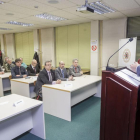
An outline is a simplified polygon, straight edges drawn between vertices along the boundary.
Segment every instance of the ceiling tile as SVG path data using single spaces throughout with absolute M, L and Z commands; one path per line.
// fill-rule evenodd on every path
M 136 1 L 140 6 L 140 0 L 136 0 Z
M 19 19 L 20 18 L 9 16 L 0 15 L 0 19 L 1 21 L 0 22 L 3 22 L 4 19 L 4 22 L 7 21 Z
M 127 16 L 119 12 L 115 12 L 113 13 L 104 14 L 105 17 L 112 18 L 122 18 Z
M 61 9 L 75 6 L 77 5 L 67 0 L 57 0 L 60 2 L 56 4 L 51 4 L 47 2 L 51 0 L 34 0 L 44 4 L 54 7 Z
M 58 10 L 53 12 L 48 12 L 53 15 L 58 16 L 69 19 L 80 17 L 71 13 L 66 12 L 62 10 Z
M 67 0 L 74 3 L 78 5 L 84 5 L 85 4 L 85 0 Z M 88 0 L 88 3 L 99 1 L 100 0 Z
M 91 19 L 86 18 L 82 17 L 78 17 L 80 18 L 76 18 L 72 19 L 72 20 L 80 22 L 89 22 L 93 20 Z
M 0 0 L 4 2 L 9 2 L 13 0 Z
M 17 12 L 9 11 L 1 9 L 0 10 L 0 15 L 2 15 L 6 17 L 13 18 L 11 17 L 16 18 L 14 17 L 20 18 L 24 18 L 30 15 L 22 14 Z M 13 15 L 5 15 L 7 14 L 15 14 Z
M 32 9 L 38 11 L 46 12 L 58 10 L 57 8 L 49 6 L 50 5 L 43 4 L 33 0 L 14 0 L 10 2 L 10 3 L 24 7 Z M 34 8 L 34 6 L 38 6 L 38 8 Z
M 94 20 L 105 20 L 110 19 L 106 17 L 101 15 L 97 15 L 95 16 L 90 16 L 87 18 Z
M 121 10 L 125 10 L 130 9 L 139 8 L 139 5 L 133 0 L 103 0 L 103 2 L 104 2 L 113 8 L 114 8 L 119 11 Z
M 119 11 L 122 13 L 128 16 L 128 17 L 139 16 L 140 16 L 140 8 L 138 8 L 136 9 L 129 10 Z
M 38 11 L 27 8 L 24 8 L 20 6 L 8 3 L 0 5 L 0 9 L 8 10 L 7 11 L 7 12 L 11 11 L 9 12 L 15 12 L 29 15 L 33 15 L 41 13 L 42 12 L 38 12 Z

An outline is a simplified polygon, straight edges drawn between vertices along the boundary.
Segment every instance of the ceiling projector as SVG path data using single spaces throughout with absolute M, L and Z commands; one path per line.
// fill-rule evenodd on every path
M 76 11 L 78 12 L 85 13 L 92 13 L 90 12 L 94 13 L 94 11 L 93 7 L 92 7 L 88 4 L 88 0 L 85 0 L 85 5 L 83 5 L 80 7 L 78 7 Z

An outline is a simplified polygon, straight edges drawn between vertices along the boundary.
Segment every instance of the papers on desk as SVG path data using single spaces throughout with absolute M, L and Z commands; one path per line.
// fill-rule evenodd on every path
M 30 78 L 33 79 L 35 82 L 37 80 L 37 76 L 33 77 Z
M 123 69 L 123 70 L 116 72 L 115 75 L 117 75 L 127 81 L 136 86 L 139 86 L 140 84 L 140 77 L 139 77 L 134 73 L 130 71 L 127 69 Z
M 73 86 L 72 83 L 68 83 L 64 85 L 65 87 L 69 88 Z
M 9 101 L 4 102 L 0 103 L 0 105 L 4 105 L 9 103 Z

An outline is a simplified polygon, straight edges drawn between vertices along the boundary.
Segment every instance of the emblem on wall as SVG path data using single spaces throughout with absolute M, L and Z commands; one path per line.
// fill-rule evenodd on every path
M 125 49 L 123 53 L 123 58 L 124 62 L 127 62 L 125 63 L 129 62 L 129 61 L 131 57 L 131 53 L 129 49 Z

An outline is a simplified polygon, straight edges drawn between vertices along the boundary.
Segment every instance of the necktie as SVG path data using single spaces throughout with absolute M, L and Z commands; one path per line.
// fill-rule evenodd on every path
M 50 71 L 49 73 L 49 81 L 53 82 L 52 81 L 52 76 Z
M 19 68 L 19 75 L 21 75 L 20 66 Z
M 36 73 L 36 69 L 33 67 L 35 73 Z
M 64 71 L 62 69 L 62 75 L 64 79 Z
M 77 74 L 77 68 L 75 66 L 75 71 Z

